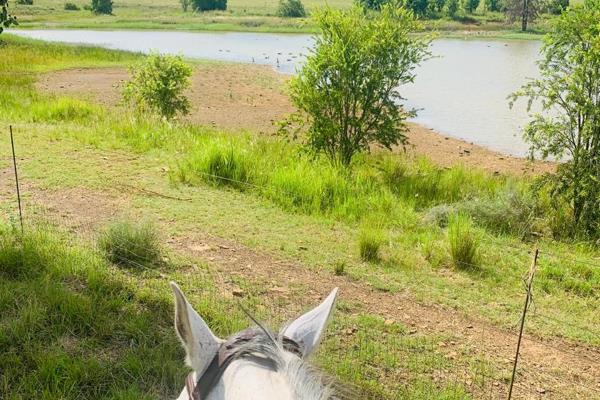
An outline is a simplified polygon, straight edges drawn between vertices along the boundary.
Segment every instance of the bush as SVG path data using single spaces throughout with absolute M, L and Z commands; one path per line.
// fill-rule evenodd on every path
M 569 7 L 569 0 L 552 0 L 548 2 L 548 12 L 555 15 L 559 15 L 565 10 Z
M 306 17 L 306 12 L 304 6 L 300 0 L 280 0 L 278 11 L 278 15 L 281 17 L 294 18 L 301 18 Z
M 454 265 L 460 269 L 471 269 L 477 267 L 478 257 L 479 241 L 474 231 L 471 219 L 464 214 L 456 214 L 449 219 L 448 234 L 450 252 Z
M 20 5 L 33 5 L 33 0 L 17 0 L 16 3 Z
M 91 9 L 94 13 L 99 14 L 104 14 L 111 15 L 113 6 L 112 0 L 92 0 L 91 5 Z
M 375 10 L 380 10 L 383 5 L 388 3 L 391 1 L 389 0 L 356 0 L 356 3 L 366 9 Z
M 485 4 L 487 11 L 495 12 L 500 11 L 501 11 L 501 1 L 499 0 L 485 0 Z
M 465 0 L 464 3 L 464 10 L 471 14 L 478 8 L 480 1 L 481 0 Z
M 384 242 L 384 237 L 380 231 L 376 229 L 370 228 L 365 228 L 361 230 L 359 238 L 359 252 L 360 256 L 363 261 L 372 262 L 376 262 L 380 260 L 380 249 Z
M 75 4 L 70 2 L 66 2 L 64 8 L 65 10 L 74 11 L 80 10 L 80 8 Z
M 125 85 L 124 94 L 125 100 L 134 103 L 141 112 L 147 110 L 158 114 L 167 119 L 172 119 L 179 113 L 185 114 L 189 113 L 189 101 L 183 93 L 190 85 L 190 78 L 192 74 L 192 70 L 183 60 L 182 56 L 164 56 L 157 54 L 150 54 L 140 66 L 131 68 L 132 79 Z
M 192 0 L 192 6 L 195 11 L 199 11 L 201 12 L 205 11 L 218 10 L 227 10 L 227 0 Z
M 395 145 L 405 143 L 406 120 L 410 114 L 397 104 L 402 99 L 396 88 L 413 80 L 415 76 L 414 69 L 428 54 L 429 41 L 411 35 L 419 26 L 410 12 L 386 3 L 379 13 L 365 13 L 359 6 L 348 10 L 337 10 L 325 8 L 316 13 L 314 19 L 323 33 L 315 38 L 315 46 L 298 75 L 291 79 L 291 99 L 299 111 L 294 117 L 307 122 L 308 130 L 302 133 L 306 146 L 314 151 L 323 153 L 333 161 L 348 166 L 356 153 L 367 151 L 375 144 L 391 149 Z M 352 104 L 347 103 L 352 98 Z
M 457 15 L 459 10 L 459 6 L 460 6 L 459 0 L 447 0 L 446 3 L 446 11 L 447 15 L 451 18 L 455 18 Z
M 161 261 L 161 251 L 158 236 L 153 226 L 149 224 L 141 224 L 137 225 L 127 222 L 122 222 L 111 225 L 99 239 L 99 246 L 109 261 L 118 265 L 130 267 L 144 267 L 150 265 L 158 265 Z
M 12 25 L 18 25 L 17 18 L 10 13 L 8 7 L 8 0 L 0 0 L 0 35 L 6 27 L 8 28 Z

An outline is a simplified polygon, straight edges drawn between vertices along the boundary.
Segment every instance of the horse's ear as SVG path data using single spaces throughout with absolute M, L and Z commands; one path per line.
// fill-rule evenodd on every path
M 176 331 L 186 351 L 186 361 L 195 371 L 199 375 L 203 374 L 217 352 L 222 341 L 214 335 L 206 323 L 198 314 L 189 303 L 177 284 L 171 281 L 171 285 L 175 298 L 175 325 Z
M 324 331 L 331 315 L 335 302 L 337 296 L 338 288 L 335 288 L 322 303 L 310 311 L 301 316 L 282 329 L 281 333 L 299 343 L 303 350 L 303 356 L 306 357 L 310 355 L 318 345 Z

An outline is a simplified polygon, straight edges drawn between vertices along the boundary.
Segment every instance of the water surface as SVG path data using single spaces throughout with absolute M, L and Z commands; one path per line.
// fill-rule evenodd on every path
M 524 102 L 519 102 L 513 110 L 509 109 L 506 97 L 521 86 L 527 78 L 537 76 L 536 62 L 541 44 L 537 41 L 515 41 L 440 39 L 433 42 L 432 49 L 435 56 L 418 68 L 415 82 L 401 88 L 401 93 L 406 99 L 406 105 L 419 110 L 418 116 L 413 120 L 445 134 L 509 154 L 524 155 L 528 147 L 520 137 L 521 128 L 528 121 Z M 299 34 L 246 33 L 234 32 L 192 32 L 142 31 L 39 30 L 13 31 L 16 35 L 59 42 L 94 45 L 107 48 L 141 52 L 157 51 L 162 53 L 179 54 L 193 58 L 271 65 L 280 72 L 291 74 L 301 65 L 313 42 L 309 35 Z

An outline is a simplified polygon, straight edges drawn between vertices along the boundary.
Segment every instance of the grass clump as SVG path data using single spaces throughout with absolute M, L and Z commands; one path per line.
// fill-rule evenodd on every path
M 71 11 L 76 11 L 80 10 L 80 8 L 77 4 L 70 2 L 66 2 L 64 6 L 64 10 Z
M 474 230 L 472 221 L 470 217 L 464 214 L 459 213 L 454 215 L 449 219 L 448 230 L 448 238 L 451 258 L 455 266 L 460 269 L 469 269 L 477 267 L 478 263 L 478 254 L 480 243 L 478 238 Z
M 359 240 L 359 251 L 360 257 L 363 261 L 370 262 L 376 262 L 380 261 L 381 257 L 380 250 L 385 240 L 384 236 L 379 229 L 372 228 L 363 228 L 360 233 Z
M 148 223 L 138 224 L 134 224 L 130 222 L 119 222 L 112 225 L 104 232 L 99 241 L 99 246 L 109 261 L 117 265 L 129 267 L 144 267 L 150 265 L 158 265 L 161 261 L 161 250 L 158 235 L 153 225 Z
M 58 98 L 47 101 L 37 102 L 32 105 L 30 110 L 32 122 L 67 122 L 78 121 L 82 122 L 98 114 L 99 107 L 95 107 L 90 104 L 80 100 L 69 98 Z

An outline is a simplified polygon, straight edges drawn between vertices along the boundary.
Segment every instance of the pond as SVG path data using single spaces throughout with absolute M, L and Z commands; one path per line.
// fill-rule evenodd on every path
M 401 94 L 406 100 L 406 106 L 420 110 L 414 121 L 448 135 L 512 155 L 525 155 L 527 146 L 520 137 L 521 130 L 527 119 L 524 101 L 519 102 L 512 111 L 508 106 L 507 96 L 521 86 L 527 78 L 537 76 L 536 62 L 541 45 L 540 41 L 438 39 L 433 42 L 432 49 L 434 57 L 423 63 L 417 70 L 417 78 L 414 83 L 401 87 Z M 270 65 L 282 73 L 291 74 L 301 65 L 313 42 L 311 35 L 227 32 L 114 31 L 68 30 L 12 30 L 13 34 L 51 41 L 94 45 L 108 48 L 142 52 L 157 51 L 162 53 L 181 54 L 185 57 Z

